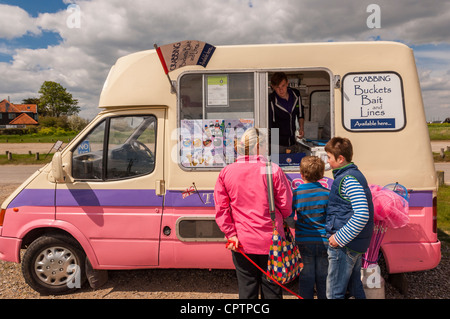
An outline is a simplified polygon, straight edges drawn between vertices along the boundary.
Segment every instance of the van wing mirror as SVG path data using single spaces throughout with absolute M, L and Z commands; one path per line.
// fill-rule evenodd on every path
M 51 166 L 51 171 L 53 176 L 54 182 L 60 183 L 65 182 L 64 173 L 62 163 L 62 157 L 61 152 L 57 151 L 53 156 Z

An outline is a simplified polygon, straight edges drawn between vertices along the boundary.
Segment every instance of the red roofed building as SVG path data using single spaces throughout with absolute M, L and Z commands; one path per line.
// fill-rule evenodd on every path
M 24 127 L 30 125 L 38 125 L 37 104 L 13 104 L 5 99 L 0 102 L 0 128 Z
M 23 113 L 17 117 L 8 124 L 11 125 L 36 125 L 39 123 L 33 119 L 28 115 L 25 113 Z

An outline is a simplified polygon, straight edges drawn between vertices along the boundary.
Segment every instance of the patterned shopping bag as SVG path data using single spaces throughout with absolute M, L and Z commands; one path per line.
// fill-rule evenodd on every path
M 303 265 L 300 253 L 297 245 L 296 245 L 289 227 L 285 223 L 283 227 L 285 234 L 284 238 L 279 234 L 276 226 L 274 192 L 272 174 L 272 166 L 270 160 L 266 164 L 266 171 L 268 195 L 269 211 L 273 226 L 272 243 L 270 247 L 267 271 L 266 275 L 270 275 L 271 278 L 281 284 L 285 284 L 291 281 L 297 277 L 303 268 Z
M 275 226 L 274 227 L 272 238 L 272 243 L 270 247 L 267 271 L 273 279 L 282 284 L 285 284 L 295 279 L 300 273 L 303 268 L 303 264 L 299 250 L 288 227 L 284 224 L 285 239 L 278 232 Z

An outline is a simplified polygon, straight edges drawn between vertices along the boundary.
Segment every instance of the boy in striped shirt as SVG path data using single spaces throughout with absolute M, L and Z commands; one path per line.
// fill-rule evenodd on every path
M 319 158 L 315 156 L 307 156 L 302 159 L 300 166 L 300 171 L 302 178 L 305 183 L 298 186 L 293 192 L 293 212 L 291 216 L 297 215 L 297 220 L 295 226 L 295 232 L 296 242 L 299 248 L 303 261 L 304 267 L 299 276 L 299 294 L 305 299 L 314 299 L 314 285 L 316 285 L 317 295 L 318 299 L 326 299 L 326 281 L 328 270 L 328 259 L 327 254 L 328 240 L 326 236 L 325 226 L 326 218 L 326 209 L 328 201 L 329 190 L 320 184 L 318 181 L 323 178 L 324 173 L 325 163 Z
M 327 299 L 339 299 L 344 298 L 348 288 L 350 295 L 358 299 L 364 299 L 365 295 L 361 280 L 361 262 L 362 254 L 368 249 L 373 231 L 373 209 L 372 196 L 366 179 L 354 163 L 352 163 L 353 150 L 351 142 L 346 138 L 334 137 L 325 146 L 329 163 L 333 171 L 334 180 L 330 192 L 327 214 L 326 230 L 329 241 L 328 255 L 329 265 L 327 281 Z

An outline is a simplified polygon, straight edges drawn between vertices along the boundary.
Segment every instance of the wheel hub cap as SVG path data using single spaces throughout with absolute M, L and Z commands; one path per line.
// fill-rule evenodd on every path
M 48 285 L 57 286 L 72 282 L 79 268 L 74 254 L 69 250 L 63 247 L 53 247 L 43 250 L 37 257 L 35 264 L 35 273 L 40 280 Z

